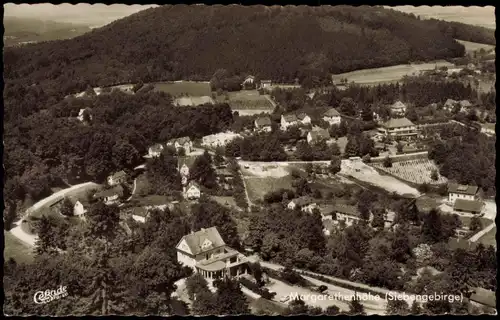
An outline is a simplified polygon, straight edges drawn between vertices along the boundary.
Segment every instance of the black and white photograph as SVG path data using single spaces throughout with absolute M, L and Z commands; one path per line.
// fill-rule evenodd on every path
M 3 5 L 3 153 L 4 316 L 239 316 L 495 315 L 497 282 L 496 203 L 496 23 L 494 6 L 390 6 L 382 5 L 286 4 L 272 1 L 260 4 L 95 4 L 7 3 Z

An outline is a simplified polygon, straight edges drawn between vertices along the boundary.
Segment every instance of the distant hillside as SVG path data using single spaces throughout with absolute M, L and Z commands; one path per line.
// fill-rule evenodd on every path
M 188 79 L 197 80 L 209 80 L 217 69 L 224 68 L 231 73 L 241 74 L 250 73 L 265 78 L 285 82 L 312 77 L 327 79 L 329 73 L 339 73 L 365 68 L 372 68 L 416 61 L 422 61 L 462 56 L 465 48 L 453 39 L 453 34 L 444 34 L 438 26 L 401 12 L 376 7 L 324 6 L 320 7 L 212 6 L 198 6 L 176 5 L 145 10 L 73 39 L 55 43 L 43 43 L 5 51 L 5 76 L 8 82 L 16 82 L 23 85 L 37 83 L 63 94 L 85 90 L 87 85 L 98 86 L 139 81 Z
M 91 30 L 89 26 L 58 22 L 26 18 L 4 17 L 4 27 L 5 31 L 4 36 L 4 42 L 5 46 L 12 46 L 28 42 L 36 42 L 67 39 L 72 38 L 83 34 Z

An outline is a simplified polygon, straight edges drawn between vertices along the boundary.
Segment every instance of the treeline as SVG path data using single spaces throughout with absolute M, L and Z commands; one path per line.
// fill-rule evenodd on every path
M 164 143 L 173 138 L 188 136 L 194 139 L 210 134 L 223 131 L 232 125 L 232 115 L 229 106 L 225 104 L 212 106 L 188 107 L 179 108 L 172 106 L 170 96 L 160 93 L 150 93 L 146 95 L 130 95 L 118 92 L 85 99 L 69 98 L 53 106 L 29 116 L 6 121 L 4 144 L 5 152 L 4 163 L 6 178 L 5 200 L 22 200 L 27 193 L 34 201 L 50 193 L 51 181 L 62 179 L 66 181 L 84 181 L 89 180 L 101 182 L 110 174 L 123 169 L 130 170 L 142 162 L 142 156 L 146 154 L 149 146 L 159 142 Z M 79 109 L 91 107 L 91 119 L 90 123 L 82 123 L 76 118 Z
M 210 80 L 217 69 L 223 68 L 233 75 L 251 73 L 264 79 L 269 79 L 279 82 L 321 83 L 331 73 L 339 73 L 366 68 L 372 68 L 416 61 L 423 61 L 463 56 L 465 49 L 449 35 L 445 35 L 437 26 L 402 13 L 378 7 L 323 6 L 319 7 L 217 6 L 198 6 L 176 5 L 145 10 L 73 39 L 29 45 L 24 47 L 7 49 L 4 56 L 6 83 L 17 83 L 27 86 L 34 84 L 42 86 L 44 90 L 67 94 L 83 91 L 87 85 L 95 86 L 107 86 L 122 83 L 150 82 L 157 80 Z
M 435 160 L 440 169 L 440 174 L 459 183 L 476 185 L 481 187 L 487 194 L 492 196 L 496 194 L 496 170 L 495 165 L 496 157 L 495 138 L 486 136 L 476 130 L 472 130 L 458 125 L 453 126 L 444 126 L 437 130 L 440 138 L 431 143 L 429 153 L 429 158 Z

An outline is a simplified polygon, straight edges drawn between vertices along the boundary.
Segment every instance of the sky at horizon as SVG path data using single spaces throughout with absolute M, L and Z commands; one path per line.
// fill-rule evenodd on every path
M 114 4 L 113 5 L 80 3 L 75 5 L 66 3 L 55 5 L 50 3 L 32 4 L 20 4 L 6 3 L 4 6 L 4 15 L 8 17 L 31 18 L 61 22 L 80 24 L 86 24 L 94 27 L 104 25 L 142 10 L 158 6 L 157 4 L 147 5 L 136 5 Z M 401 6 L 389 7 L 393 9 L 422 16 L 420 18 L 434 18 L 449 21 L 455 21 L 496 29 L 495 11 L 495 7 L 491 6 L 480 7 L 476 6 L 467 7 L 461 6 L 417 6 L 419 7 L 405 5 Z

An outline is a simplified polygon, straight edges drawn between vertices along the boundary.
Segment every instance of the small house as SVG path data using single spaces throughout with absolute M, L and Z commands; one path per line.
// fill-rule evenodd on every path
M 183 180 L 183 184 L 185 184 L 186 183 L 190 173 L 190 170 L 196 159 L 196 157 L 186 156 L 182 157 L 178 157 L 178 170 Z
M 115 185 L 114 187 L 107 189 L 101 191 L 95 194 L 94 197 L 103 201 L 107 204 L 111 204 L 116 202 L 120 200 L 123 196 L 124 194 L 124 190 L 122 186 L 120 185 Z
M 285 130 L 292 126 L 295 126 L 299 124 L 299 121 L 296 115 L 294 114 L 291 114 L 287 115 L 282 115 L 281 118 L 281 129 L 284 130 Z
M 80 109 L 79 112 L 78 116 L 78 120 L 82 122 L 86 121 L 86 116 L 88 116 L 87 120 L 91 121 L 92 119 L 91 110 L 88 108 L 84 108 L 86 109 Z
M 73 214 L 74 216 L 83 217 L 83 216 L 87 211 L 84 205 L 81 201 L 77 200 L 74 204 Z
M 336 109 L 332 108 L 328 110 L 323 114 L 323 120 L 327 122 L 331 125 L 340 125 L 341 120 L 341 116 L 339 112 Z
M 148 148 L 148 156 L 151 158 L 159 157 L 164 149 L 164 148 L 162 144 L 156 144 Z
M 462 185 L 454 183 L 450 183 L 448 186 L 448 201 L 451 203 L 456 203 L 454 202 L 458 199 L 473 201 L 477 199 L 476 198 L 478 191 L 478 186 Z
M 108 185 L 112 186 L 120 184 L 125 182 L 127 178 L 127 175 L 124 170 L 117 172 L 112 175 L 108 176 L 107 180 L 108 184 Z
M 393 115 L 402 116 L 405 114 L 407 108 L 405 104 L 400 101 L 396 101 L 395 103 L 390 106 L 391 112 Z
M 318 130 L 314 130 L 310 131 L 307 135 L 307 141 L 309 144 L 313 144 L 317 143 L 321 141 L 325 141 L 330 139 L 330 135 L 328 130 L 324 129 L 320 129 Z
M 297 118 L 300 123 L 304 125 L 308 125 L 311 124 L 311 119 L 307 114 L 302 112 L 297 115 Z
M 244 80 L 242 84 L 243 87 L 248 86 L 249 86 L 253 85 L 255 81 L 255 77 L 251 75 L 248 75 Z
M 261 80 L 260 83 L 260 88 L 266 90 L 270 89 L 272 85 L 272 81 L 270 80 Z
M 291 210 L 295 210 L 297 209 L 305 212 L 312 213 L 313 209 L 317 208 L 317 205 L 314 199 L 310 197 L 306 196 L 298 198 L 292 200 L 288 203 L 287 208 Z
M 189 200 L 199 199 L 201 196 L 201 189 L 199 185 L 194 181 L 190 181 L 187 185 L 188 186 L 183 187 L 183 193 L 185 198 Z
M 361 215 L 356 206 L 349 205 L 345 204 L 335 204 L 331 210 L 331 212 L 336 214 L 336 220 L 339 221 L 344 221 L 347 227 L 354 223 L 354 221 L 358 221 L 361 220 Z
M 190 153 L 193 147 L 193 144 L 191 140 L 188 136 L 184 137 L 183 137 L 170 140 L 167 144 L 167 145 L 172 146 L 176 149 L 177 153 L 181 148 L 184 149 L 186 154 Z
M 256 130 L 268 132 L 270 132 L 272 128 L 272 124 L 271 120 L 269 116 L 265 116 L 263 117 L 259 117 L 254 121 Z

